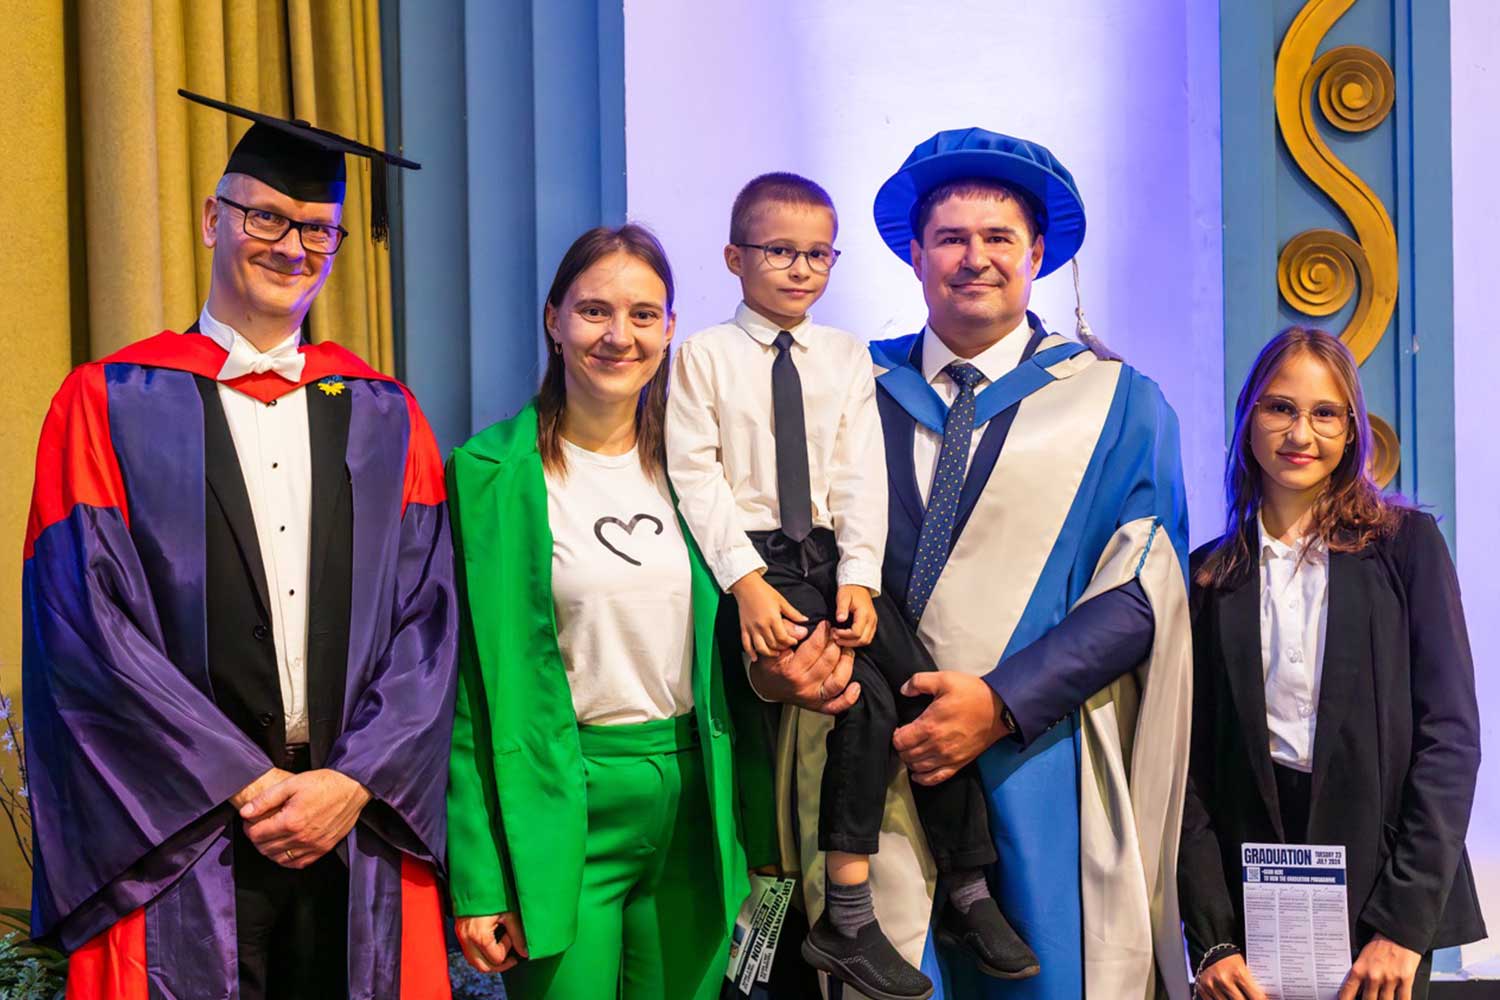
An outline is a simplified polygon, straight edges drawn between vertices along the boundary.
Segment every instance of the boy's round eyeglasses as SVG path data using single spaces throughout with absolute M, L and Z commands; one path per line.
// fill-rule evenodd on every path
M 332 254 L 337 252 L 348 233 L 342 226 L 321 223 L 297 221 L 267 210 L 246 206 L 219 195 L 218 201 L 242 212 L 242 228 L 246 234 L 256 239 L 274 243 L 280 241 L 291 228 L 296 228 L 302 246 L 306 251 L 323 254 Z
M 790 244 L 778 242 L 764 245 L 758 244 L 740 243 L 735 245 L 745 249 L 757 249 L 761 251 L 768 266 L 775 269 L 783 270 L 791 268 L 799 256 L 805 257 L 810 270 L 820 273 L 828 273 L 842 252 L 828 246 L 816 246 L 808 250 L 799 250 Z
M 1258 424 L 1262 430 L 1272 433 L 1278 433 L 1290 430 L 1303 415 L 1307 415 L 1312 430 L 1323 438 L 1337 438 L 1346 435 L 1353 408 L 1330 403 L 1322 403 L 1310 408 L 1300 408 L 1292 401 L 1283 397 L 1267 396 L 1256 401 L 1256 415 Z

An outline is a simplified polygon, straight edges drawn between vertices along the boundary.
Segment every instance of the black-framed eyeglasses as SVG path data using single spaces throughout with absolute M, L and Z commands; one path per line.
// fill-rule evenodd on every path
M 221 196 L 216 196 L 218 201 L 240 211 L 243 217 L 242 228 L 245 234 L 256 239 L 274 243 L 280 241 L 291 228 L 297 229 L 300 242 L 305 251 L 323 254 L 335 254 L 348 234 L 342 226 L 294 220 L 274 212 L 241 204 Z
M 1308 416 L 1310 425 L 1315 434 L 1325 438 L 1339 438 L 1346 434 L 1352 414 L 1352 407 L 1331 403 L 1320 403 L 1310 408 L 1299 408 L 1293 400 L 1277 396 L 1265 396 L 1256 401 L 1257 422 L 1263 430 L 1272 433 L 1279 433 L 1289 430 L 1304 415 Z
M 790 269 L 799 256 L 804 257 L 810 269 L 819 273 L 828 273 L 842 252 L 826 245 L 817 245 L 807 250 L 799 250 L 790 243 L 774 242 L 766 245 L 742 243 L 735 245 L 745 249 L 757 249 L 761 251 L 769 267 L 781 270 Z

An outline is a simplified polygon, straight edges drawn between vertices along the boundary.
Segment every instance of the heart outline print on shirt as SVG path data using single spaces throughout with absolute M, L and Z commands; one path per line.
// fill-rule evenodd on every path
M 614 516 L 604 516 L 595 521 L 594 534 L 601 545 L 617 556 L 631 565 L 639 567 L 642 563 L 619 549 L 603 536 L 604 527 L 611 524 L 620 527 L 628 536 L 633 535 L 635 527 L 642 521 L 650 521 L 654 526 L 656 535 L 661 535 L 665 529 L 661 520 L 655 516 L 647 513 L 639 513 L 632 516 L 628 523 Z

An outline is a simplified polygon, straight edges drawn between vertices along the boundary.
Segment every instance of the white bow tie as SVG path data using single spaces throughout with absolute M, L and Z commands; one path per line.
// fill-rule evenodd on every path
M 228 355 L 217 377 L 218 381 L 229 381 L 251 373 L 273 372 L 290 382 L 299 382 L 305 363 L 305 357 L 298 349 L 298 336 L 290 337 L 268 352 L 260 352 L 242 336 L 236 336 Z

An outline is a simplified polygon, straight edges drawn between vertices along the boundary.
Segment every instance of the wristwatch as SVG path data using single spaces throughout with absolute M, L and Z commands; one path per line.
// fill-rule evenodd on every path
M 1008 735 L 1019 739 L 1019 729 L 1014 716 L 1008 704 L 1002 702 L 1001 717 L 1001 721 L 1010 731 Z

